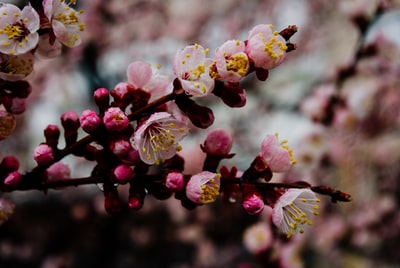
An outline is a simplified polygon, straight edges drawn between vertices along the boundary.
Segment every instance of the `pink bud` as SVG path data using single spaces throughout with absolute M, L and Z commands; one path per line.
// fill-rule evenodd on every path
M 9 187 L 17 187 L 21 180 L 21 174 L 17 171 L 13 171 L 6 176 L 4 180 L 4 185 L 8 186 Z
M 144 203 L 144 199 L 146 195 L 145 189 L 141 187 L 135 186 L 131 186 L 129 192 L 128 205 L 131 209 L 138 210 L 142 208 Z
M 38 165 L 46 165 L 51 163 L 54 159 L 53 151 L 51 147 L 46 144 L 41 144 L 35 148 L 34 151 L 33 156 Z
M 83 130 L 89 134 L 96 130 L 101 124 L 101 119 L 97 114 L 97 113 L 91 110 L 84 110 L 80 118 L 80 123 Z
M 47 179 L 50 181 L 55 181 L 59 180 L 66 179 L 70 178 L 70 170 L 69 166 L 64 163 L 60 162 L 57 162 L 50 166 L 47 170 Z
M 128 83 L 124 82 L 119 82 L 115 87 L 110 93 L 113 98 L 113 106 L 117 106 L 123 108 L 124 108 L 129 105 L 133 98 L 133 93 L 134 87 Z
M 7 111 L 13 114 L 22 114 L 26 109 L 26 99 L 15 97 L 9 98 L 11 97 L 3 97 L 3 104 Z
M 119 157 L 125 156 L 126 155 L 133 149 L 129 141 L 128 140 L 120 139 L 118 139 L 120 140 L 112 141 L 110 145 L 110 149 L 113 153 Z
M 78 114 L 72 111 L 67 111 L 61 115 L 61 122 L 63 127 L 67 130 L 71 131 L 76 130 L 80 127 L 79 118 Z
M 19 166 L 19 162 L 17 158 L 13 156 L 5 156 L 1 162 L 0 166 L 0 170 L 5 173 L 6 173 L 18 170 Z
M 105 88 L 98 88 L 94 93 L 94 100 L 96 104 L 100 109 L 102 111 L 109 107 L 109 104 L 110 98 L 108 90 Z
M 242 206 L 248 214 L 253 215 L 257 215 L 259 214 L 263 211 L 264 207 L 264 202 L 262 196 L 256 191 L 251 191 L 253 192 L 246 193 L 244 197 L 243 196 Z
M 117 183 L 124 184 L 125 184 L 130 181 L 133 177 L 134 174 L 132 168 L 124 164 L 120 164 L 122 165 L 118 165 L 113 171 L 114 177 Z
M 58 126 L 56 125 L 51 125 L 51 124 L 47 126 L 44 131 L 44 135 L 46 139 L 46 143 L 50 146 L 52 147 L 56 147 L 57 146 L 60 135 L 60 131 Z
M 165 182 L 166 187 L 171 190 L 176 191 L 182 190 L 184 186 L 184 177 L 182 173 L 178 172 L 169 172 L 167 176 Z
M 127 127 L 129 123 L 129 121 L 125 113 L 118 107 L 111 107 L 106 110 L 106 111 L 103 118 L 103 122 L 106 128 L 111 131 L 121 131 Z
M 222 155 L 229 154 L 230 151 L 232 147 L 233 141 L 232 136 L 227 132 L 222 129 L 215 129 L 211 131 L 210 131 L 204 143 L 204 150 L 207 154 L 218 155 Z

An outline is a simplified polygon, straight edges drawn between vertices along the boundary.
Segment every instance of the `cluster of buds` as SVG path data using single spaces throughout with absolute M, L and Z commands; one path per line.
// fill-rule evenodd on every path
M 296 162 L 286 140 L 280 141 L 277 135 L 267 135 L 261 145 L 261 150 L 244 173 L 236 168 L 219 167 L 221 160 L 235 157 L 230 151 L 233 143 L 232 135 L 219 128 L 210 132 L 201 148 L 206 155 L 201 172 L 194 174 L 184 174 L 185 159 L 178 154 L 183 149 L 179 142 L 188 135 L 192 127 L 206 129 L 214 123 L 214 112 L 209 108 L 198 104 L 195 99 L 213 94 L 230 107 L 243 107 L 246 103 L 246 90 L 239 84 L 243 78 L 254 72 L 259 80 L 267 80 L 269 69 L 277 67 L 285 60 L 287 53 L 297 47 L 288 41 L 297 30 L 296 26 L 290 26 L 280 32 L 274 30 L 272 25 L 263 24 L 255 27 L 250 31 L 247 40 L 229 40 L 216 49 L 214 58 L 208 58 L 209 51 L 198 44 L 187 46 L 176 53 L 173 63 L 174 80 L 160 74 L 145 62 L 137 61 L 130 64 L 127 69 L 127 81 L 118 83 L 113 89 L 99 88 L 93 93 L 97 110 L 84 110 L 80 115 L 72 111 L 66 112 L 60 117 L 66 148 L 59 148 L 60 130 L 57 125 L 48 125 L 44 131 L 45 141 L 35 148 L 33 157 L 38 166 L 24 175 L 18 172 L 18 161 L 13 157 L 5 157 L 0 165 L 0 190 L 5 191 L 58 188 L 64 186 L 94 183 L 103 185 L 105 211 L 116 214 L 125 208 L 140 209 L 143 205 L 147 194 L 161 200 L 174 196 L 188 209 L 215 202 L 219 196 L 230 202 L 239 199 L 245 211 L 252 215 L 260 214 L 266 205 L 273 207 L 273 222 L 289 236 L 303 232 L 304 227 L 312 224 L 312 216 L 318 214 L 318 199 L 313 191 L 329 195 L 337 201 L 349 201 L 350 197 L 339 194 L 327 188 L 315 187 L 303 182 L 292 184 L 269 183 L 275 172 L 287 172 Z M 63 1 L 55 0 L 44 0 L 42 4 L 25 7 L 22 11 L 10 4 L 0 4 L 0 51 L 5 59 L 0 66 L 6 66 L 8 70 L 0 70 L 4 74 L 0 98 L 6 112 L 14 114 L 21 110 L 16 103 L 7 99 L 26 98 L 30 91 L 29 83 L 23 81 L 32 70 L 34 52 L 52 56 L 57 55 L 62 44 L 72 47 L 82 42 L 79 33 L 85 28 L 80 16 L 82 12 L 76 11 Z M 59 160 L 71 154 L 96 163 L 89 177 L 73 179 L 69 168 Z M 119 198 L 119 185 L 129 185 L 128 201 L 124 202 Z M 78 140 L 80 128 L 88 135 Z

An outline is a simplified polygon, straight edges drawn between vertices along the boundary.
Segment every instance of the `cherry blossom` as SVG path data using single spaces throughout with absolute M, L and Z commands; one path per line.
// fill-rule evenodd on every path
M 10 4 L 1 4 L 0 9 L 0 52 L 5 54 L 16 55 L 23 54 L 35 48 L 39 40 L 39 36 L 37 32 L 39 30 L 40 22 L 38 13 L 30 6 L 26 6 L 21 10 L 17 6 Z

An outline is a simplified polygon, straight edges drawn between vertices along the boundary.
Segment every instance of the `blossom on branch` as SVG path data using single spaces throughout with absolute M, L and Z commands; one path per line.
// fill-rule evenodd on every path
M 0 79 L 11 81 L 16 81 L 21 80 L 25 78 L 32 73 L 33 69 L 33 64 L 34 60 L 32 52 L 26 52 L 28 53 L 17 55 L 0 54 Z
M 193 202 L 197 204 L 206 204 L 211 203 L 215 201 L 219 194 L 220 184 L 220 180 L 221 174 L 217 173 L 213 173 L 208 171 L 204 171 L 200 173 L 192 176 L 189 181 L 186 187 L 186 194 L 189 199 Z
M 314 215 L 318 215 L 318 211 L 319 207 L 318 204 L 320 201 L 316 196 L 314 192 L 309 189 L 289 189 L 281 195 L 273 207 L 272 216 L 273 223 L 278 227 L 286 234 L 288 238 L 292 235 L 298 233 L 303 233 L 305 227 L 312 225 L 312 220 Z
M 177 152 L 181 150 L 181 146 L 177 143 L 181 140 L 188 134 L 189 130 L 185 121 L 176 119 L 170 114 L 166 112 L 158 112 L 153 114 L 144 122 L 137 129 L 131 139 L 132 146 L 138 150 L 140 155 L 140 159 L 145 163 L 150 165 L 155 164 L 160 164 L 166 160 L 174 156 Z
M 258 68 L 266 69 L 270 69 L 276 67 L 281 64 L 284 60 L 286 56 L 286 52 L 288 48 L 286 45 L 286 40 L 281 36 L 280 36 L 278 31 L 273 31 L 273 25 L 261 24 L 256 26 L 250 31 L 246 47 L 246 52 L 250 59 L 254 62 L 254 66 Z
M 272 172 L 285 172 L 289 170 L 296 161 L 293 156 L 293 152 L 291 148 L 287 144 L 287 140 L 279 141 L 277 133 L 274 135 L 267 135 L 262 142 L 261 147 L 261 156 L 263 157 L 264 161 L 269 167 Z
M 81 43 L 81 32 L 84 31 L 85 25 L 82 21 L 81 16 L 84 10 L 77 11 L 69 6 L 71 4 L 75 4 L 76 0 L 71 0 L 68 4 L 63 0 L 44 0 L 43 3 L 44 13 L 49 21 L 50 25 L 55 36 L 60 42 L 69 47 L 75 47 Z
M 221 80 L 225 80 L 228 82 L 238 82 L 248 73 L 249 67 L 249 61 L 247 56 L 245 52 L 245 45 L 243 41 L 237 40 L 229 40 L 220 46 L 216 51 L 216 56 L 215 63 L 218 75 Z
M 39 30 L 40 22 L 38 13 L 30 6 L 25 6 L 22 11 L 16 5 L 0 3 L 0 52 L 5 54 L 14 55 L 23 54 L 35 48 L 39 40 L 39 36 L 37 32 Z
M 175 56 L 173 64 L 173 69 L 174 73 L 178 78 L 183 88 L 187 94 L 195 97 L 199 97 L 208 95 L 213 90 L 214 86 L 214 79 L 210 75 L 210 65 L 212 64 L 212 60 L 206 57 L 207 51 L 201 46 L 197 44 L 188 46 L 183 49 L 178 51 Z

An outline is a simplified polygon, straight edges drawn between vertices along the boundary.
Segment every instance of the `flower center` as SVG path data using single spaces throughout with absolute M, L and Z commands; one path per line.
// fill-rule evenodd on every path
M 215 178 L 219 179 L 221 176 L 222 175 L 218 173 L 215 177 L 210 179 L 207 183 L 201 186 L 201 190 L 200 201 L 204 204 L 211 203 L 215 201 L 219 194 L 219 190 L 220 186 L 219 184 L 215 183 Z
M 287 206 L 283 207 L 284 213 L 284 225 L 289 229 L 287 233 L 288 239 L 297 229 L 301 234 L 305 231 L 300 227 L 306 225 L 311 225 L 314 223 L 309 219 L 313 215 L 318 215 L 318 210 L 319 206 L 315 203 L 319 203 L 321 201 L 318 199 L 311 199 L 301 198 L 290 203 Z
M 141 149 L 145 154 L 147 151 L 147 159 L 150 160 L 153 158 L 155 159 L 155 164 L 158 165 L 165 160 L 162 153 L 168 152 L 171 148 L 171 146 L 175 146 L 174 150 L 179 152 L 182 148 L 178 145 L 176 145 L 176 133 L 178 132 L 182 133 L 185 131 L 184 128 L 176 128 L 175 123 L 164 124 L 156 123 L 151 125 L 145 138 L 148 150 L 145 146 Z
M 288 48 L 287 48 L 286 44 L 281 41 L 278 41 L 276 37 L 279 34 L 278 31 L 274 31 L 273 34 L 274 36 L 267 41 L 265 42 L 264 49 L 265 52 L 270 55 L 271 58 L 276 59 L 280 58 L 280 57 L 284 56 L 284 54 Z M 264 41 L 264 36 L 265 35 L 261 34 L 261 37 Z
M 241 54 L 236 54 L 234 55 L 233 55 L 226 60 L 226 66 L 227 70 L 231 72 L 235 72 L 243 76 L 247 73 L 248 65 L 248 59 L 245 55 Z

